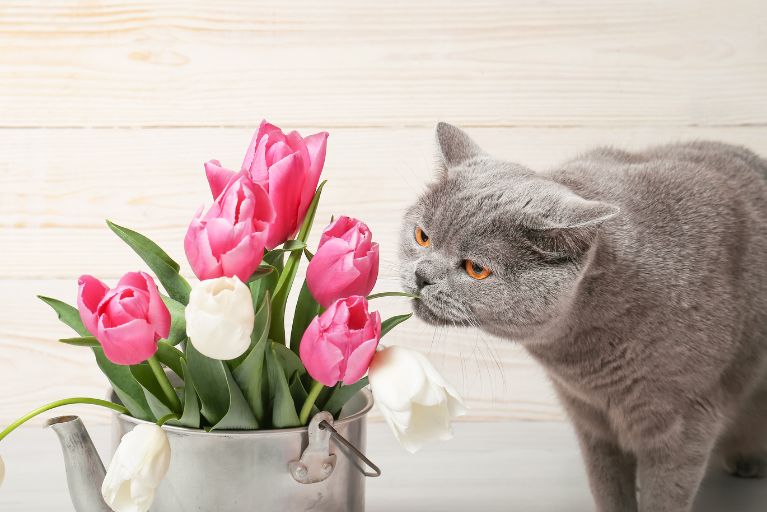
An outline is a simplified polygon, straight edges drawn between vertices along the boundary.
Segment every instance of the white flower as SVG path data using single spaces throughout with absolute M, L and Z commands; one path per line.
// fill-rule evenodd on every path
M 2 486 L 4 480 L 5 474 L 5 466 L 2 457 L 0 457 L 0 486 Z
M 376 404 L 399 441 L 405 449 L 413 453 L 419 450 L 425 442 L 432 440 L 446 440 L 452 438 L 451 419 L 466 414 L 467 408 L 460 397 L 451 385 L 447 383 L 423 354 L 398 346 L 391 346 L 376 353 L 369 368 L 369 382 Z
M 214 359 L 225 360 L 237 358 L 245 352 L 250 344 L 250 339 L 254 326 L 254 311 L 249 287 L 236 277 L 221 277 L 213 279 L 201 281 L 192 289 L 185 312 L 187 334 L 193 346 L 202 354 Z
M 155 424 L 139 424 L 130 432 L 124 435 L 111 461 L 102 485 L 102 495 L 106 503 L 116 512 L 147 512 L 152 504 L 156 490 L 167 471 L 170 461 L 170 446 L 165 432 Z

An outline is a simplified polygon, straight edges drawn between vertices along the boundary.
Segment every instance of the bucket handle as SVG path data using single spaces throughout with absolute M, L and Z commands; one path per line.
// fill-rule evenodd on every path
M 372 472 L 364 470 L 364 468 L 357 466 L 366 477 L 379 477 L 382 473 L 379 467 L 368 458 L 356 447 L 339 433 L 337 431 L 327 420 L 322 420 L 319 424 L 319 428 L 323 430 L 329 430 L 331 435 L 336 441 L 341 443 L 347 448 L 357 457 L 363 461 L 367 466 L 373 470 Z
M 288 468 L 293 478 L 299 483 L 308 484 L 320 482 L 328 478 L 335 469 L 336 461 L 336 455 L 331 453 L 329 443 L 331 436 L 347 449 L 349 453 L 363 461 L 373 472 L 367 471 L 359 464 L 354 464 L 365 477 L 377 477 L 381 475 L 381 469 L 371 461 L 355 446 L 340 434 L 333 426 L 333 416 L 324 411 L 315 415 L 310 422 L 308 428 L 308 445 L 299 458 L 289 463 Z

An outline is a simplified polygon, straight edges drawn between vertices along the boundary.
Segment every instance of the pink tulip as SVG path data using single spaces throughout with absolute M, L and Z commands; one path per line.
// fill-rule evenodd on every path
M 90 275 L 82 275 L 79 280 L 78 305 L 80 316 L 86 328 L 97 338 L 109 360 L 119 365 L 134 365 L 145 361 L 156 353 L 158 340 L 169 336 L 171 320 L 170 313 L 161 298 L 157 287 L 151 276 L 142 272 L 129 272 L 122 277 L 115 288 L 110 290 L 104 283 Z
M 379 267 L 379 245 L 372 241 L 372 235 L 367 225 L 356 219 L 342 216 L 325 228 L 322 234 L 317 251 L 307 268 L 306 278 L 308 287 L 314 297 L 324 308 L 337 299 L 354 295 L 368 295 L 373 288 L 377 279 Z
M 296 235 L 303 221 L 309 205 L 313 197 L 324 165 L 328 132 L 320 132 L 304 138 L 295 130 L 285 135 L 281 129 L 263 120 L 247 151 L 241 170 L 248 171 L 253 180 L 262 184 L 268 191 L 276 210 L 276 219 L 270 230 L 266 246 L 270 250 Z
M 185 239 L 185 251 L 193 271 L 200 280 L 236 276 L 243 282 L 247 282 L 262 260 L 266 241 L 271 223 L 274 219 L 275 213 L 269 197 L 263 187 L 251 180 L 245 172 L 234 175 L 223 185 L 222 180 L 216 182 L 220 189 L 215 202 L 205 214 L 200 210 L 190 224 Z
M 317 381 L 327 386 L 333 386 L 341 381 L 346 385 L 352 384 L 362 378 L 367 371 L 381 336 L 381 320 L 378 312 L 369 313 L 367 300 L 361 296 L 354 296 L 334 302 L 327 310 L 312 321 L 304 333 L 301 342 L 299 351 L 302 362 L 311 376 Z
M 260 184 L 267 190 L 276 211 L 276 217 L 270 228 L 265 246 L 270 250 L 295 236 L 303 221 L 309 205 L 314 195 L 325 160 L 328 132 L 320 132 L 304 138 L 295 130 L 285 135 L 281 129 L 263 120 L 252 140 L 246 154 L 241 170 L 247 172 L 252 180 Z M 206 173 L 213 197 L 217 198 L 236 172 L 223 167 L 218 160 L 211 160 L 205 164 Z

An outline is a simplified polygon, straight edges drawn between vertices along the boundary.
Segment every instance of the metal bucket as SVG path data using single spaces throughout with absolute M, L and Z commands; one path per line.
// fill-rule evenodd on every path
M 151 512 L 296 512 L 304 511 L 323 512 L 364 512 L 366 472 L 354 450 L 344 445 L 332 431 L 336 432 L 364 453 L 366 444 L 366 417 L 374 402 L 369 390 L 362 390 L 347 402 L 337 422 L 324 412 L 316 415 L 308 427 L 274 430 L 242 431 L 206 431 L 164 425 L 171 448 L 171 460 L 168 472 L 157 492 Z M 122 436 L 143 421 L 117 413 L 113 421 L 113 453 Z M 322 421 L 329 419 L 331 428 Z

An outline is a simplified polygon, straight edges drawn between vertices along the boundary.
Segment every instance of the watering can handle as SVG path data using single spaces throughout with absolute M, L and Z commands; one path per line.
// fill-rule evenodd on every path
M 324 481 L 332 474 L 335 468 L 337 459 L 336 454 L 330 452 L 330 437 L 332 437 L 353 455 L 363 461 L 373 472 L 367 471 L 358 463 L 353 464 L 367 477 L 377 477 L 381 475 L 381 470 L 371 461 L 355 446 L 340 434 L 333 426 L 333 416 L 324 410 L 313 417 L 308 426 L 308 444 L 298 460 L 291 461 L 288 466 L 290 473 L 297 482 L 304 484 L 310 484 Z
M 347 448 L 357 457 L 363 461 L 367 466 L 373 470 L 372 473 L 361 468 L 358 469 L 367 477 L 379 477 L 382 473 L 379 467 L 375 464 L 350 442 L 339 433 L 336 430 L 328 421 L 324 420 L 319 423 L 319 428 L 325 430 L 329 430 L 333 438 L 342 444 Z

